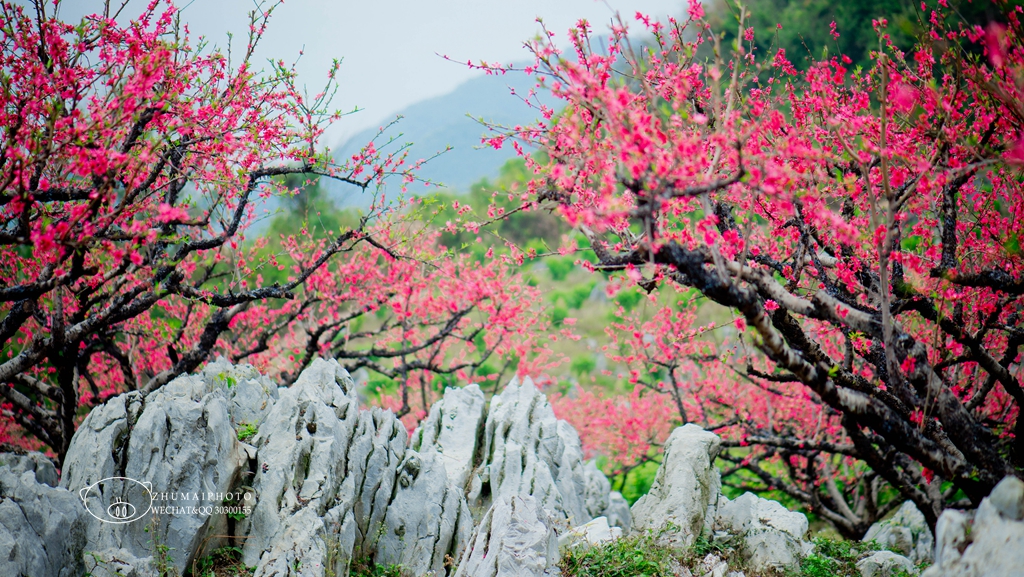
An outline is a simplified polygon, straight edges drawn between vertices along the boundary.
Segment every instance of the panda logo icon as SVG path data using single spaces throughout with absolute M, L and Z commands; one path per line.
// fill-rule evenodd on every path
M 86 510 L 95 518 L 102 522 L 116 524 L 124 524 L 140 519 L 150 511 L 153 501 L 152 484 L 125 477 L 109 477 L 82 488 L 79 493 Z

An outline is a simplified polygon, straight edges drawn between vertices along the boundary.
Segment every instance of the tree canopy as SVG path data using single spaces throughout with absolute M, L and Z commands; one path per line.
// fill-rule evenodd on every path
M 1020 345 L 1024 267 L 1019 242 L 1023 210 L 1024 49 L 1019 6 L 1004 6 L 1004 25 L 975 25 L 941 3 L 922 8 L 921 36 L 908 50 L 900 47 L 883 17 L 871 23 L 878 45 L 867 67 L 852 68 L 852 57 L 833 51 L 798 68 L 784 50 L 765 52 L 740 5 L 731 47 L 693 0 L 686 19 L 662 23 L 636 16 L 654 41 L 635 50 L 623 22 L 615 23 L 607 52 L 593 51 L 589 23 L 574 27 L 572 58 L 561 55 L 550 34 L 532 45 L 537 62 L 527 68 L 566 105 L 559 114 L 538 104 L 547 121 L 506 135 L 545 148 L 547 159 L 529 161 L 537 176 L 530 186 L 530 202 L 555 209 L 586 238 L 597 271 L 618 271 L 620 286 L 638 285 L 658 304 L 658 293 L 674 285 L 730 311 L 737 334 L 726 342 L 705 339 L 691 307 L 669 304 L 647 319 L 627 319 L 609 331 L 638 386 L 672 397 L 682 422 L 697 422 L 726 436 L 725 482 L 744 488 L 785 491 L 849 536 L 858 536 L 896 503 L 880 491 L 888 485 L 916 504 L 933 526 L 943 507 L 960 502 L 977 504 L 1000 479 L 1024 468 Z

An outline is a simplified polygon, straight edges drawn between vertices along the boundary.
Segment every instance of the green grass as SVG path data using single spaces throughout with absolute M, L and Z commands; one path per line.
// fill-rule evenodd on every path
M 566 550 L 559 564 L 564 577 L 671 577 L 670 565 L 671 551 L 657 543 L 657 536 L 653 533 L 647 533 L 628 536 L 610 543 L 592 547 L 575 547 Z
M 211 554 L 194 561 L 187 574 L 192 577 L 251 577 L 255 571 L 256 567 L 246 567 L 242 561 L 242 549 L 234 546 L 226 546 L 214 550 Z
M 256 435 L 258 431 L 257 427 L 251 424 L 247 423 L 241 423 L 238 429 L 237 433 L 237 437 L 239 441 L 243 442 L 247 441 Z
M 675 569 L 681 566 L 687 568 L 695 575 L 703 574 L 699 567 L 707 555 L 714 554 L 728 563 L 729 571 L 742 571 L 748 577 L 860 577 L 856 563 L 870 552 L 881 550 L 876 544 L 817 537 L 813 539 L 816 551 L 802 560 L 798 568 L 754 570 L 747 566 L 740 551 L 699 537 L 691 548 L 683 552 L 674 551 L 659 543 L 658 533 L 647 532 L 639 535 L 631 535 L 613 542 L 591 547 L 577 547 L 565 551 L 559 565 L 565 577 L 668 577 L 676 574 Z
M 371 559 L 354 560 L 350 567 L 350 577 L 403 577 L 402 568 L 400 565 L 376 565 Z

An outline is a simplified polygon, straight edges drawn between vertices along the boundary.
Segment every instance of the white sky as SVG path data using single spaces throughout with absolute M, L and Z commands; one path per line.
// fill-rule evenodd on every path
M 307 84 L 311 94 L 319 91 L 333 57 L 344 58 L 340 73 L 341 86 L 333 107 L 347 111 L 358 105 L 364 111 L 342 119 L 327 136 L 326 144 L 335 145 L 362 128 L 378 124 L 411 103 L 449 92 L 476 72 L 437 56 L 444 53 L 458 62 L 475 61 L 501 62 L 522 61 L 529 56 L 521 45 L 541 30 L 535 20 L 540 15 L 549 29 L 557 33 L 561 44 L 566 43 L 566 31 L 580 18 L 587 18 L 601 34 L 617 9 L 629 23 L 637 10 L 658 18 L 684 13 L 685 0 L 393 0 L 362 1 L 344 0 L 287 0 L 274 12 L 257 56 L 261 64 L 271 57 L 291 63 L 304 50 L 298 69 L 301 81 Z M 236 52 L 244 49 L 248 13 L 254 6 L 254 0 L 176 0 L 194 40 L 202 34 L 217 45 L 226 46 L 228 30 L 235 34 Z M 64 0 L 60 15 L 67 21 L 101 10 L 103 0 Z M 126 12 L 133 17 L 145 8 L 146 0 L 132 0 Z

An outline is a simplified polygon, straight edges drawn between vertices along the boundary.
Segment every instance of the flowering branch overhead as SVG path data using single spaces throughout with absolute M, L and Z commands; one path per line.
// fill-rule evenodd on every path
M 707 339 L 694 329 L 695 318 L 668 306 L 648 319 L 634 318 L 610 332 L 637 384 L 670 396 L 682 422 L 734 422 L 725 429 L 728 484 L 786 491 L 848 535 L 858 537 L 887 510 L 882 483 L 913 500 L 933 526 L 943 508 L 963 497 L 976 504 L 999 480 L 1024 468 L 1024 388 L 1021 384 L 1021 288 L 1024 272 L 1019 232 L 1024 214 L 1024 120 L 1018 105 L 1024 98 L 1021 7 L 1005 7 L 1005 25 L 967 26 L 940 6 L 927 8 L 926 34 L 912 51 L 903 52 L 889 41 L 884 20 L 874 22 L 880 39 L 870 70 L 849 70 L 846 56 L 826 58 L 799 72 L 782 51 L 761 55 L 739 8 L 735 43 L 729 50 L 704 18 L 700 2 L 691 1 L 688 21 L 639 19 L 653 40 L 634 51 L 622 22 L 615 24 L 606 52 L 593 50 L 586 21 L 571 32 L 573 59 L 563 57 L 550 38 L 531 44 L 542 83 L 566 106 L 537 126 L 503 135 L 542 147 L 547 156 L 527 159 L 536 174 L 528 202 L 553 207 L 589 241 L 597 270 L 618 271 L 648 292 L 674 287 L 698 294 L 733 315 L 739 338 Z

